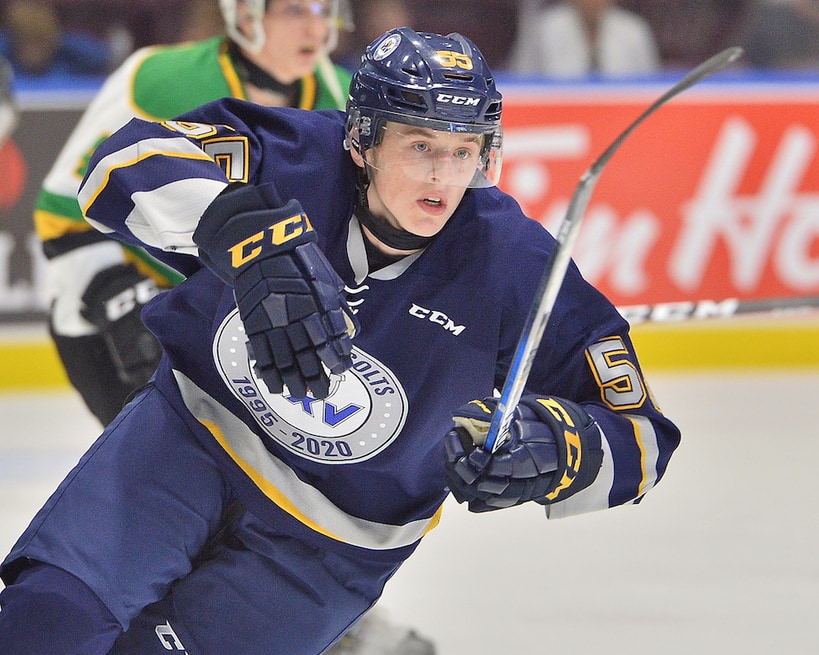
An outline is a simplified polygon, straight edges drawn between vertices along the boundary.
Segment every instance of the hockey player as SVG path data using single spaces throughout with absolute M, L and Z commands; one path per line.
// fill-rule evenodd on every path
M 49 304 L 50 332 L 69 379 L 103 426 L 115 417 L 132 391 L 146 382 L 155 369 L 161 352 L 156 341 L 139 320 L 139 311 L 150 296 L 179 282 L 182 276 L 148 256 L 140 247 L 125 247 L 95 230 L 84 221 L 75 196 L 89 157 L 97 144 L 135 116 L 150 120 L 171 118 L 211 100 L 232 96 L 271 106 L 344 109 L 350 78 L 348 71 L 332 64 L 326 54 L 334 47 L 339 16 L 338 0 L 219 0 L 227 35 L 179 45 L 143 48 L 132 55 L 110 76 L 79 122 L 44 181 L 34 212 L 34 224 L 47 259 L 47 299 Z
M 556 246 L 553 238 L 495 186 L 501 165 L 501 97 L 479 50 L 462 35 L 419 34 L 402 27 L 373 42 L 353 78 L 347 112 L 265 108 L 231 99 L 208 104 L 175 120 L 153 123 L 134 120 L 98 148 L 79 195 L 86 216 L 96 227 L 134 245 L 143 245 L 188 279 L 148 303 L 142 317 L 163 345 L 164 356 L 153 379 L 108 427 L 35 518 L 1 566 L 0 652 L 11 655 L 35 652 L 145 654 L 178 650 L 194 655 L 287 653 L 318 654 L 378 598 L 389 578 L 437 522 L 448 492 L 476 513 L 535 501 L 551 519 L 638 501 L 659 481 L 679 440 L 679 430 L 658 410 L 642 376 L 624 318 L 570 266 L 506 442 L 494 455 L 480 446 L 495 404 L 491 392 L 502 385 L 544 265 Z
M 47 258 L 50 332 L 70 381 L 91 411 L 104 426 L 121 410 L 127 396 L 146 382 L 157 366 L 162 349 L 140 320 L 140 310 L 153 295 L 178 283 L 183 277 L 136 246 L 124 246 L 93 229 L 83 218 L 75 196 L 90 155 L 102 140 L 135 116 L 153 120 L 170 118 L 213 99 L 229 96 L 271 106 L 288 106 L 310 109 L 345 108 L 350 72 L 332 64 L 327 54 L 335 47 L 337 29 L 345 23 L 346 0 L 219 0 L 227 34 L 199 42 L 146 48 L 135 53 L 110 76 L 77 125 L 44 182 L 35 207 L 34 222 Z M 427 655 L 435 650 L 429 642 L 403 626 L 387 623 L 381 614 L 371 614 L 344 643 L 347 652 L 355 652 L 375 639 L 386 654 Z

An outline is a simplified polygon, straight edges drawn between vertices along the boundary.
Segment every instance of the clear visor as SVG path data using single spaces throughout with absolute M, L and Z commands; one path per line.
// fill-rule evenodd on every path
M 412 124 L 390 121 L 380 122 L 377 145 L 364 153 L 365 160 L 370 168 L 392 175 L 401 175 L 412 180 L 462 188 L 479 188 L 495 186 L 499 180 L 502 161 L 502 131 L 500 126 L 481 127 L 430 119 L 419 119 Z

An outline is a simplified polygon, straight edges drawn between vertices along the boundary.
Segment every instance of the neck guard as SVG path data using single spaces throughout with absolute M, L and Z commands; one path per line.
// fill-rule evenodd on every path
M 296 106 L 301 86 L 301 80 L 288 84 L 282 83 L 246 57 L 239 46 L 233 42 L 229 43 L 229 52 L 237 72 L 241 80 L 263 90 L 279 94 L 287 98 L 289 106 Z
M 369 209 L 366 194 L 368 184 L 364 183 L 359 179 L 359 190 L 358 197 L 354 211 L 355 215 L 359 220 L 379 241 L 392 248 L 404 251 L 412 251 L 421 249 L 427 246 L 434 238 L 419 236 L 400 228 L 396 228 L 373 214 Z M 363 176 L 363 171 L 359 176 Z

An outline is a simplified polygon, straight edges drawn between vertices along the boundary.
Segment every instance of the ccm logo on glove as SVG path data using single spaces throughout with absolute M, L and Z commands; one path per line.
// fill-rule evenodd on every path
M 88 286 L 82 298 L 84 305 L 81 314 L 98 329 L 121 381 L 133 388 L 141 386 L 147 382 L 155 370 L 161 356 L 161 345 L 142 323 L 140 313 L 145 304 L 160 292 L 153 279 L 144 276 L 131 264 L 122 264 L 104 269 L 96 274 Z
M 491 397 L 470 402 L 456 410 L 453 416 L 456 427 L 445 436 L 446 464 L 448 486 L 458 502 L 467 502 L 471 512 L 482 512 L 517 505 L 530 500 L 543 504 L 560 501 L 589 486 L 595 479 L 602 463 L 601 437 L 597 425 L 581 406 L 570 401 L 549 396 L 528 395 L 523 397 L 515 411 L 510 428 L 510 437 L 499 451 L 490 454 L 483 446 L 498 399 Z
M 231 255 L 231 264 L 234 269 L 240 268 L 260 255 L 263 251 L 265 232 L 270 232 L 269 243 L 275 246 L 282 245 L 313 230 L 312 226 L 306 214 L 299 213 L 270 225 L 266 230 L 256 233 L 228 248 Z
M 104 301 L 105 315 L 107 321 L 112 322 L 117 321 L 136 309 L 139 309 L 160 292 L 153 278 L 145 278 L 140 280 L 130 287 L 125 289 L 108 299 Z
M 569 487 L 576 478 L 580 470 L 582 462 L 582 444 L 580 435 L 571 416 L 566 410 L 554 397 L 536 398 L 536 402 L 546 408 L 556 420 L 565 424 L 563 435 L 566 445 L 564 456 L 565 456 L 563 475 L 554 490 L 544 497 L 551 501 L 557 499 L 561 492 Z
M 283 393 L 286 386 L 289 396 L 324 398 L 330 394 L 329 373 L 340 374 L 352 366 L 352 338 L 359 327 L 344 297 L 344 284 L 317 245 L 318 237 L 297 199 L 282 203 L 273 185 L 254 186 L 231 183 L 206 209 L 193 236 L 202 262 L 232 288 L 248 341 L 247 348 L 255 371 L 271 393 Z

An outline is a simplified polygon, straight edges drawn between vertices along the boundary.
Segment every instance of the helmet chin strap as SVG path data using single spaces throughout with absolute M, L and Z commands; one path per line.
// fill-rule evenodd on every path
M 263 90 L 279 94 L 287 98 L 290 104 L 294 105 L 299 95 L 300 80 L 287 84 L 282 83 L 269 73 L 247 58 L 240 47 L 232 40 L 229 44 L 229 52 L 240 78 L 245 82 Z
M 359 169 L 357 184 L 358 192 L 355 214 L 361 223 L 381 242 L 389 247 L 403 251 L 413 251 L 423 249 L 435 238 L 419 236 L 401 228 L 396 228 L 383 219 L 378 217 L 370 211 L 367 196 L 367 190 L 369 186 L 369 180 L 366 173 L 363 169 Z

